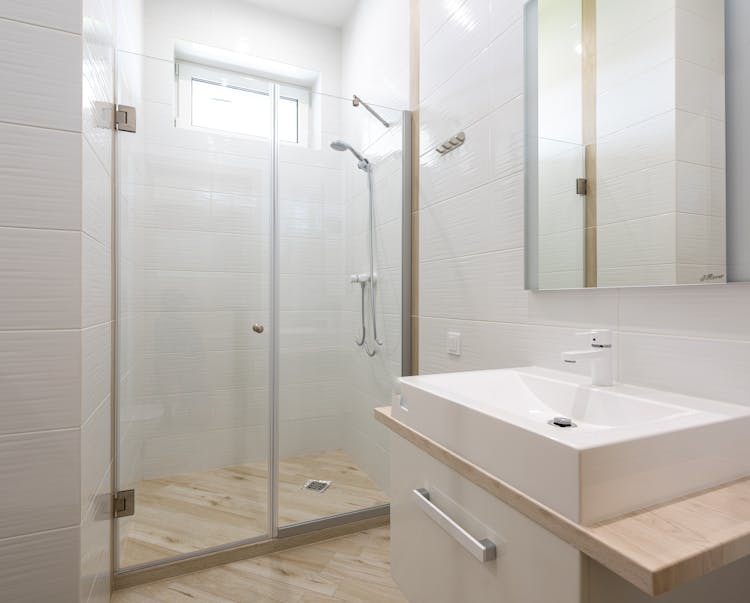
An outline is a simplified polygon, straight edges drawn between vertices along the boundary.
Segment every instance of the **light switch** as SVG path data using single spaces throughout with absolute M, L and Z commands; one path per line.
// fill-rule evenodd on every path
M 447 332 L 447 350 L 448 354 L 457 356 L 461 356 L 461 334 L 458 332 Z

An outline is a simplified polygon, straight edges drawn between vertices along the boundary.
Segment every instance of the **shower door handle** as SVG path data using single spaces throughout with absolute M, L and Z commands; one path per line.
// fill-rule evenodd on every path
M 263 324 L 255 323 L 252 328 L 254 332 L 259 334 L 264 332 L 264 328 Z

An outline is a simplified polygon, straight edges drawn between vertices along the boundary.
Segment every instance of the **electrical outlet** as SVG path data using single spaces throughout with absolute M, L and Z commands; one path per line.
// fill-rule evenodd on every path
M 447 332 L 447 353 L 450 355 L 461 356 L 461 334 L 457 332 Z

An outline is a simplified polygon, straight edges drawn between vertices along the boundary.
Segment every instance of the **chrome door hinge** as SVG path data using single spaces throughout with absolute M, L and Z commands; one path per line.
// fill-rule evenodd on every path
M 118 491 L 114 496 L 114 517 L 117 518 L 133 515 L 135 506 L 135 493 L 133 489 Z
M 577 178 L 576 181 L 576 193 L 579 195 L 587 195 L 587 178 Z
M 115 129 L 121 131 L 134 133 L 136 130 L 136 111 L 135 107 L 123 105 L 117 105 L 115 108 Z

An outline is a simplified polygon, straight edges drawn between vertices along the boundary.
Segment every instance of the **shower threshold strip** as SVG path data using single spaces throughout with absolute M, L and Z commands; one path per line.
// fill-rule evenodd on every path
M 370 529 L 388 524 L 390 519 L 390 504 L 385 504 L 366 509 L 343 513 L 320 519 L 306 521 L 279 527 L 277 539 L 261 536 L 142 564 L 116 571 L 114 575 L 114 590 L 118 590 L 238 561 L 273 553 Z

